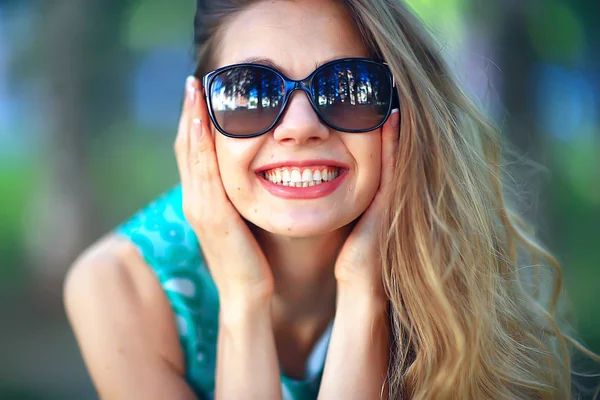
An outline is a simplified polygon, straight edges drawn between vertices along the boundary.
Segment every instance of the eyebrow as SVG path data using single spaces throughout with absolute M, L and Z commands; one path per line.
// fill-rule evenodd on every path
M 276 69 L 284 74 L 284 75 L 289 76 L 289 71 L 284 67 L 277 63 L 273 60 L 269 58 L 261 57 L 250 57 L 238 62 L 241 63 L 250 63 L 264 65 Z M 336 56 L 329 58 L 320 61 L 315 63 L 314 69 L 318 68 L 322 65 L 335 60 L 345 58 L 355 58 L 358 56 L 342 55 L 336 55 Z

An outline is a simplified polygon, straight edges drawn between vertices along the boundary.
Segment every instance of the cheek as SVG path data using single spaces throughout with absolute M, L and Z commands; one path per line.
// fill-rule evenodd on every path
M 244 194 L 248 194 L 250 179 L 253 173 L 250 169 L 251 162 L 254 157 L 254 147 L 250 139 L 231 139 L 217 133 L 215 137 L 215 143 L 216 153 L 221 179 L 226 193 L 234 205 L 245 198 Z
M 240 185 L 238 181 L 241 176 L 241 169 L 242 167 L 241 162 L 230 150 L 227 146 L 220 143 L 217 138 L 216 149 L 216 153 L 221 180 L 228 196 L 234 196 L 237 189 Z

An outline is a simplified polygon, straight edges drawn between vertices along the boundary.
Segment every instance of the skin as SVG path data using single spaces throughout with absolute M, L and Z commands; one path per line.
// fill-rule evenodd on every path
M 285 369 L 298 377 L 303 371 L 302 358 L 306 358 L 312 346 L 333 316 L 336 283 L 332 273 L 337 254 L 349 233 L 349 224 L 360 216 L 372 201 L 380 182 L 381 148 L 381 129 L 358 135 L 334 131 L 320 121 L 304 93 L 296 92 L 289 103 L 283 118 L 270 134 L 243 140 L 226 137 L 212 129 L 221 177 L 226 194 L 239 213 L 256 227 L 254 233 L 265 252 L 275 279 L 274 305 L 276 338 L 281 353 L 291 357 L 283 363 Z M 229 23 L 221 42 L 216 68 L 254 58 L 271 59 L 290 79 L 302 79 L 327 60 L 349 57 L 364 57 L 368 55 L 355 28 L 346 17 L 344 10 L 329 2 L 290 2 L 262 2 L 241 13 Z M 282 199 L 272 195 L 263 188 L 253 170 L 273 162 L 307 159 L 334 159 L 350 165 L 348 175 L 340 187 L 330 195 L 319 199 L 301 200 Z
M 393 114 L 381 130 L 356 135 L 333 131 L 320 123 L 303 93 L 296 93 L 278 127 L 259 138 L 236 140 L 219 135 L 210 124 L 198 80 L 187 81 L 186 96 L 175 145 L 183 192 L 183 211 L 202 244 L 204 255 L 219 292 L 221 306 L 215 393 L 218 399 L 281 399 L 280 368 L 291 377 L 300 375 L 311 347 L 335 313 L 335 321 L 318 398 L 378 398 L 381 392 L 388 360 L 388 328 L 376 237 L 396 151 L 398 132 L 398 113 Z M 84 253 L 72 267 L 65 284 L 65 306 L 91 376 L 102 399 L 143 398 L 194 399 L 194 395 L 184 381 L 184 362 L 169 304 L 153 273 L 128 241 L 109 236 Z M 336 4 L 320 1 L 293 2 L 279 1 L 260 3 L 241 12 L 226 26 L 218 62 L 223 66 L 254 56 L 267 57 L 282 66 L 289 78 L 305 78 L 318 64 L 334 58 L 367 55 L 356 31 Z M 338 159 L 351 166 L 346 182 L 328 197 L 310 200 L 285 200 L 274 197 L 261 188 L 252 170 L 272 161 L 321 158 Z

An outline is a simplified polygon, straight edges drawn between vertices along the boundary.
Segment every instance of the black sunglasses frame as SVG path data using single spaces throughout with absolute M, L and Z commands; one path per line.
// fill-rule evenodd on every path
M 320 66 L 307 77 L 301 80 L 292 80 L 276 69 L 266 65 L 251 63 L 242 63 L 225 66 L 210 72 L 203 76 L 202 81 L 210 118 L 217 130 L 222 134 L 228 137 L 235 138 L 249 138 L 259 136 L 268 132 L 274 128 L 280 120 L 285 111 L 292 93 L 297 90 L 301 90 L 305 92 L 313 109 L 321 121 L 330 128 L 336 130 L 349 133 L 360 133 L 372 131 L 382 126 L 388 119 L 393 109 L 398 107 L 398 97 L 395 88 L 395 80 L 387 64 L 372 59 L 362 58 L 343 58 L 328 62 Z M 333 64 L 358 61 L 373 64 L 384 68 L 391 88 L 390 93 L 389 104 L 387 112 L 381 123 L 374 127 L 366 129 L 348 130 L 350 129 L 341 129 L 327 122 L 316 105 L 313 93 L 313 79 L 319 72 Z M 264 69 L 274 73 L 282 79 L 285 85 L 285 90 L 281 108 L 273 123 L 266 129 L 258 133 L 242 135 L 236 135 L 230 134 L 223 130 L 216 120 L 213 110 L 210 92 L 210 88 L 215 78 L 221 73 L 238 67 L 254 67 Z

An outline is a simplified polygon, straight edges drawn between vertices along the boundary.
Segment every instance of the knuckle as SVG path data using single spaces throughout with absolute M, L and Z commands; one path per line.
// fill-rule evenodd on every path
M 197 152 L 200 153 L 205 153 L 210 151 L 211 149 L 211 147 L 208 141 L 204 140 L 201 140 L 197 143 L 196 148 Z
M 173 146 L 174 151 L 176 154 L 180 154 L 184 152 L 185 148 L 185 143 L 181 137 L 179 135 L 175 140 Z
M 209 158 L 205 158 L 196 156 L 193 156 L 190 161 L 190 166 L 195 171 L 195 175 L 203 182 L 201 183 L 217 184 L 220 177 L 218 169 L 215 162 Z
M 201 180 L 202 184 L 203 183 L 211 179 L 211 175 L 210 172 L 204 163 L 197 157 L 193 157 L 190 161 L 190 165 L 194 172 L 195 178 Z
M 345 249 L 345 250 L 340 259 L 340 263 L 348 268 L 354 269 L 354 266 L 362 264 L 366 259 L 365 254 L 361 250 L 354 246 Z
M 192 206 L 190 202 L 186 200 L 184 200 L 182 206 L 182 210 L 184 215 L 186 219 L 195 229 L 197 224 L 202 218 L 202 214 L 201 216 L 200 214 L 197 207 Z

